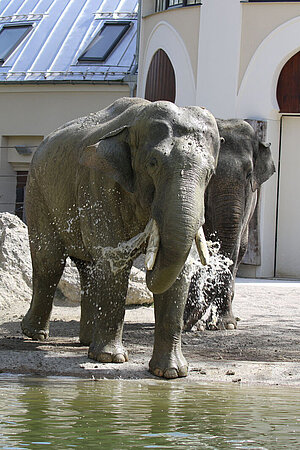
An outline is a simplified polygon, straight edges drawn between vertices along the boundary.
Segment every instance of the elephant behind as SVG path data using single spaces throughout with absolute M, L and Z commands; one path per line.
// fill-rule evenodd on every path
M 199 241 L 204 220 L 204 192 L 216 165 L 220 142 L 216 121 L 206 109 L 198 107 L 180 108 L 169 102 L 151 102 L 136 98 L 123 98 L 101 111 L 68 123 L 51 134 L 42 142 L 33 159 L 26 189 L 26 209 L 33 269 L 33 295 L 30 308 L 22 322 L 23 333 L 32 339 L 47 339 L 54 292 L 62 274 L 67 256 L 71 257 L 79 270 L 82 296 L 81 301 L 80 342 L 89 346 L 89 357 L 100 362 L 126 362 L 128 356 L 122 342 L 122 335 L 128 279 L 133 259 L 146 250 L 147 286 L 154 293 L 155 313 L 155 334 L 153 354 L 149 366 L 151 372 L 159 377 L 174 378 L 187 375 L 187 363 L 181 352 L 181 335 L 184 308 L 189 286 L 183 273 L 186 259 L 194 240 Z
M 242 120 L 226 120 L 216 119 L 221 139 L 221 145 L 216 172 L 211 179 L 205 195 L 205 234 L 209 239 L 220 242 L 220 253 L 234 262 L 230 267 L 230 272 L 225 272 L 220 275 L 220 282 L 212 286 L 204 285 L 202 296 L 198 289 L 200 272 L 196 273 L 192 279 L 184 315 L 185 329 L 190 329 L 202 316 L 209 305 L 215 303 L 218 317 L 217 328 L 236 329 L 236 320 L 232 311 L 232 302 L 234 295 L 234 287 L 236 274 L 240 263 L 247 249 L 249 229 L 249 224 L 257 203 L 257 189 L 275 173 L 275 168 L 270 149 L 270 145 L 259 141 L 252 127 L 246 122 Z M 208 328 L 211 321 L 210 317 L 207 321 Z

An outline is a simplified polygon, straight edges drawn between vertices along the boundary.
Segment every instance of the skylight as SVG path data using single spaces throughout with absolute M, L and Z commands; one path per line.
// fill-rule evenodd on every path
M 8 57 L 17 47 L 22 41 L 32 28 L 32 25 L 4 25 L 0 31 L 0 64 L 4 62 Z
M 116 22 L 106 22 L 103 26 L 100 31 L 90 44 L 79 58 L 78 61 L 83 62 L 105 61 L 106 59 L 114 49 L 130 27 L 132 22 L 114 21 Z

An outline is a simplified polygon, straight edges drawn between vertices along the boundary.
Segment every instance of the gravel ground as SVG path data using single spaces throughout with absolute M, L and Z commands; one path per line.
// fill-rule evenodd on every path
M 247 383 L 256 383 L 300 386 L 300 282 L 237 279 L 234 312 L 239 318 L 238 329 L 233 331 L 206 331 L 187 332 L 183 334 L 183 351 L 189 363 L 190 371 L 188 378 L 176 380 L 185 383 L 195 380 L 205 383 L 224 382 Z M 50 338 L 43 342 L 33 341 L 21 335 L 20 322 L 29 307 L 29 303 L 20 301 L 10 305 L 8 301 L 0 311 L 0 373 L 32 374 L 42 376 L 55 375 L 88 378 L 154 379 L 147 369 L 152 350 L 154 325 L 153 307 L 128 308 L 126 312 L 124 332 L 124 342 L 129 352 L 129 362 L 122 364 L 100 364 L 87 358 L 87 347 L 80 346 L 78 338 L 80 310 L 79 306 L 54 306 L 50 329 Z

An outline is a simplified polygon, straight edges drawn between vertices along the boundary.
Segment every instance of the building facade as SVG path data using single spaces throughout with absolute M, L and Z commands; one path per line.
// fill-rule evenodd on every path
M 265 123 L 266 139 L 270 143 L 277 170 L 276 174 L 262 186 L 259 208 L 260 264 L 242 264 L 240 273 L 247 276 L 300 278 L 300 240 L 298 231 L 300 227 L 300 178 L 297 173 L 300 162 L 300 153 L 298 149 L 300 124 L 300 2 L 280 1 L 198 0 L 142 0 L 142 10 L 138 86 L 138 95 L 152 100 L 162 98 L 174 101 L 179 105 L 199 105 L 207 107 L 217 118 L 242 118 Z
M 73 119 L 104 108 L 118 98 L 134 95 L 136 83 L 136 46 L 138 7 L 138 0 L 1 0 L 0 5 L 0 212 L 6 211 L 16 213 L 23 218 L 23 206 L 25 183 L 30 162 L 36 148 L 45 136 L 61 125 Z

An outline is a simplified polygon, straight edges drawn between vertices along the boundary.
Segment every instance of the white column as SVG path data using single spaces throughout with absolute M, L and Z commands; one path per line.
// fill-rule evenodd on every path
M 206 107 L 216 116 L 220 118 L 234 118 L 236 113 L 236 101 L 238 85 L 239 62 L 240 56 L 241 24 L 241 5 L 239 0 L 204 0 L 201 9 L 201 16 L 199 40 L 199 52 L 197 78 L 197 95 L 196 97 L 197 105 Z

